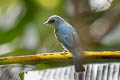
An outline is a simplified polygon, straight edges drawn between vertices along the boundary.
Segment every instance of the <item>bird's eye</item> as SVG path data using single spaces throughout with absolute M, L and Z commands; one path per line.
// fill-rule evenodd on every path
M 50 20 L 49 23 L 54 23 L 56 21 L 54 20 Z

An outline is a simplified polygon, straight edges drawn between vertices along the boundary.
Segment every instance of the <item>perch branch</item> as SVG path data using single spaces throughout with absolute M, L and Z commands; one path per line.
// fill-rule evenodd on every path
M 17 64 L 15 63 L 24 64 L 34 64 L 39 63 L 39 64 L 43 63 L 54 62 L 65 62 L 65 64 L 69 62 L 71 62 L 67 65 L 70 65 L 72 62 L 72 57 L 71 53 L 67 52 L 63 54 L 62 52 L 58 52 L 54 53 L 46 53 L 33 55 L 21 56 L 17 56 L 11 57 L 13 56 L 9 57 L 1 57 L 0 60 L 0 65 L 7 64 Z M 88 59 L 86 63 L 84 64 L 94 63 L 98 63 L 113 62 L 119 62 L 120 60 L 120 52 L 118 51 L 106 51 L 100 52 L 96 51 L 98 52 L 88 51 L 84 51 L 84 55 L 85 59 Z

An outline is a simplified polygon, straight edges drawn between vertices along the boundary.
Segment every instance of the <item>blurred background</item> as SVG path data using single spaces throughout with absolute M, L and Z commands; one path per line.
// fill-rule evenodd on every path
M 0 5 L 0 55 L 4 56 L 15 55 L 35 54 L 38 53 L 62 51 L 62 47 L 56 39 L 54 35 L 54 32 L 51 26 L 47 25 L 43 25 L 43 21 L 44 23 L 48 18 L 50 16 L 55 14 L 60 16 L 64 18 L 67 21 L 74 26 L 79 34 L 82 45 L 81 48 L 84 50 L 119 50 L 119 42 L 120 44 L 119 32 L 120 28 L 119 27 L 119 17 L 120 13 L 119 8 L 116 4 L 120 5 L 118 0 L 111 1 L 113 0 L 97 0 L 99 1 L 91 0 L 80 1 L 78 0 L 50 0 L 52 1 L 46 0 L 32 0 L 28 1 L 24 0 L 11 0 L 5 1 L 7 0 L 1 0 Z
M 120 0 L 0 0 L 0 55 L 1 57 L 6 56 L 10 56 L 27 55 L 40 53 L 51 52 L 59 52 L 63 50 L 61 46 L 54 36 L 54 32 L 51 26 L 47 25 L 43 25 L 43 23 L 47 20 L 49 16 L 54 15 L 58 15 L 62 17 L 68 22 L 74 26 L 78 33 L 82 44 L 81 45 L 82 50 L 99 51 L 112 50 L 112 51 L 116 50 L 120 50 L 120 46 L 119 48 L 120 42 L 120 17 L 119 19 L 120 14 L 120 10 L 119 3 L 120 5 Z

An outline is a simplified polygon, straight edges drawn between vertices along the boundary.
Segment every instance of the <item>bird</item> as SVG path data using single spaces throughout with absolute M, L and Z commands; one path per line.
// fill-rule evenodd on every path
M 49 17 L 45 23 L 44 21 L 44 24 L 48 24 L 51 25 L 54 29 L 54 31 L 55 35 L 63 47 L 63 48 L 68 50 L 68 51 L 72 53 L 73 61 L 74 66 L 75 64 L 75 71 L 78 72 L 84 72 L 85 70 L 84 66 L 83 65 L 84 61 L 83 63 L 84 59 L 83 61 L 84 58 L 79 56 L 85 54 L 81 51 L 80 46 L 80 40 L 78 34 L 74 28 L 73 29 L 72 25 L 67 22 L 61 17 L 57 15 L 53 15 Z

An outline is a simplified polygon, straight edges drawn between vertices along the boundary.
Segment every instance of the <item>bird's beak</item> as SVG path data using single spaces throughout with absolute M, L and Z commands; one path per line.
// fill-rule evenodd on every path
M 42 24 L 48 24 L 48 21 L 47 21 Z

